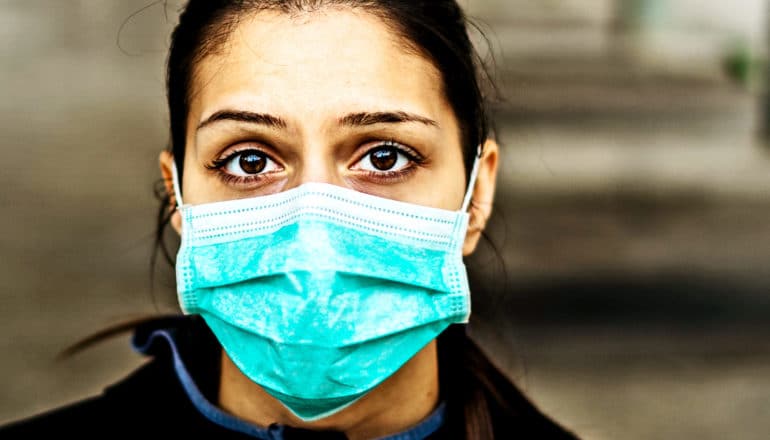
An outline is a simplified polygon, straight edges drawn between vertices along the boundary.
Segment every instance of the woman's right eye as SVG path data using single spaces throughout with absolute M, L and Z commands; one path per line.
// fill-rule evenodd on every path
M 225 158 L 216 162 L 217 167 L 221 169 L 228 174 L 236 176 L 253 176 L 278 169 L 278 165 L 266 154 L 258 150 L 245 150 L 236 152 Z

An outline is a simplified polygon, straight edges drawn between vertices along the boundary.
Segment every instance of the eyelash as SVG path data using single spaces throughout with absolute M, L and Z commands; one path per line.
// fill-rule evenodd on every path
M 206 168 L 217 173 L 219 178 L 226 184 L 245 185 L 257 182 L 265 178 L 269 173 L 261 173 L 245 176 L 234 175 L 223 171 L 223 168 L 232 160 L 239 155 L 251 151 L 257 151 L 261 154 L 265 155 L 270 161 L 276 162 L 271 156 L 260 149 L 252 147 L 253 148 L 245 148 L 233 151 L 224 157 L 212 160 L 210 164 L 205 165 Z
M 393 140 L 386 140 L 378 143 L 367 149 L 358 159 L 354 164 L 357 164 L 379 149 L 386 148 L 394 148 L 399 154 L 403 154 L 408 159 L 410 163 L 401 169 L 393 171 L 379 171 L 379 172 L 364 170 L 358 171 L 373 180 L 391 183 L 398 183 L 414 172 L 416 167 L 425 163 L 425 158 L 414 150 L 400 143 Z M 206 168 L 217 173 L 219 178 L 226 184 L 243 185 L 254 183 L 263 179 L 270 173 L 262 173 L 246 176 L 239 176 L 228 173 L 222 170 L 228 163 L 239 155 L 251 151 L 258 151 L 266 156 L 270 161 L 276 162 L 270 155 L 258 148 L 245 148 L 236 150 L 223 157 L 212 160 L 210 164 L 205 165 Z
M 379 149 L 386 148 L 393 148 L 408 159 L 410 163 L 400 170 L 390 171 L 380 171 L 378 172 L 365 170 L 360 171 L 373 180 L 379 180 L 384 182 L 395 183 L 401 181 L 411 174 L 416 170 L 416 166 L 422 165 L 425 161 L 424 157 L 412 149 L 393 140 L 388 140 L 376 144 L 366 150 L 358 159 L 355 163 L 357 164 Z

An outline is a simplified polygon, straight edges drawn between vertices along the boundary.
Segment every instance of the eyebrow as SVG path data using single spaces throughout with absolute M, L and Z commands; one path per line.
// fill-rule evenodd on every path
M 429 118 L 414 114 L 409 113 L 402 111 L 387 111 L 385 112 L 362 112 L 349 114 L 339 119 L 340 125 L 347 126 L 364 126 L 385 123 L 395 123 L 416 122 L 432 126 L 438 126 L 437 122 Z
M 280 128 L 285 129 L 287 125 L 286 121 L 278 117 L 268 114 L 247 111 L 229 110 L 222 110 L 214 113 L 199 124 L 197 129 L 199 130 L 214 123 L 222 121 L 235 121 L 263 125 L 275 128 Z
M 384 111 L 382 112 L 359 112 L 346 115 L 340 118 L 337 122 L 341 125 L 350 127 L 413 122 L 421 123 L 426 125 L 438 127 L 438 123 L 434 120 L 426 117 L 402 111 Z M 222 110 L 216 112 L 201 122 L 197 128 L 199 130 L 212 124 L 223 121 L 235 121 L 268 126 L 268 127 L 285 129 L 287 125 L 286 121 L 280 118 L 269 114 L 237 110 Z

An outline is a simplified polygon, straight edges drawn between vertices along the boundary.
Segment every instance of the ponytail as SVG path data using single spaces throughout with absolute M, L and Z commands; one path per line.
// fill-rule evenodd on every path
M 547 440 L 576 440 L 577 436 L 567 431 L 545 415 L 506 377 L 499 370 L 468 335 L 464 325 L 452 325 L 438 339 L 440 390 L 443 400 L 447 402 L 447 431 L 456 434 L 464 433 L 463 440 L 505 440 L 517 438 Z

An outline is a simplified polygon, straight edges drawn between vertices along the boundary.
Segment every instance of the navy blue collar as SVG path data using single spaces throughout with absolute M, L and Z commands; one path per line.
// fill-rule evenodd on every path
M 197 385 L 184 363 L 176 342 L 174 329 L 155 329 L 146 338 L 134 339 L 134 348 L 145 355 L 151 352 L 151 347 L 157 342 L 166 342 L 171 350 L 175 372 L 192 404 L 208 420 L 224 428 L 251 436 L 256 439 L 267 440 L 285 440 L 293 435 L 289 433 L 296 433 L 296 429 L 276 424 L 266 428 L 257 426 L 227 413 L 208 401 Z M 406 431 L 379 439 L 380 440 L 421 440 L 425 439 L 435 432 L 444 424 L 446 409 L 445 403 L 441 403 L 436 410 L 421 422 Z

